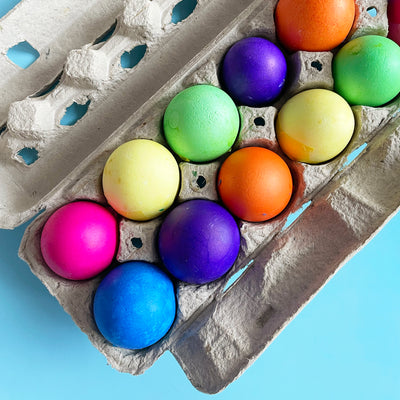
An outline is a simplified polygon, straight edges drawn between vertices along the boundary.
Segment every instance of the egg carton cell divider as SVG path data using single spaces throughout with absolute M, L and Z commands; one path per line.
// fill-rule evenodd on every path
M 21 220 L 13 219 L 10 223 L 19 223 L 40 208 L 47 208 L 26 230 L 20 249 L 20 255 L 30 266 L 32 270 L 114 368 L 133 374 L 144 373 L 167 349 L 174 355 L 195 387 L 204 392 L 215 393 L 223 389 L 244 371 L 337 270 L 377 232 L 399 207 L 400 182 L 396 178 L 400 171 L 400 143 L 396 101 L 382 108 L 352 107 L 356 118 L 356 131 L 350 144 L 340 156 L 322 165 L 308 165 L 288 161 L 295 180 L 295 192 L 289 205 L 283 213 L 269 222 L 257 223 L 239 222 L 242 239 L 239 257 L 229 273 L 213 283 L 199 286 L 176 282 L 178 313 L 174 324 L 165 338 L 144 350 L 130 350 L 114 347 L 101 336 L 94 321 L 92 307 L 94 293 L 104 274 L 86 281 L 68 281 L 54 274 L 45 264 L 40 251 L 40 237 L 43 224 L 55 209 L 74 200 L 87 199 L 106 204 L 101 185 L 101 175 L 107 158 L 116 147 L 135 138 L 146 138 L 165 144 L 161 129 L 164 110 L 174 95 L 190 85 L 207 83 L 219 86 L 219 65 L 226 51 L 233 43 L 247 36 L 260 35 L 276 42 L 273 14 L 276 1 L 257 0 L 252 2 L 200 2 L 190 20 L 171 30 L 171 37 L 181 36 L 188 41 L 199 27 L 211 25 L 217 12 L 225 9 L 224 29 L 204 33 L 198 46 L 175 66 L 180 71 L 172 76 L 172 70 L 163 75 L 160 64 L 154 71 L 169 79 L 156 93 L 139 98 L 147 101 L 107 138 L 102 135 L 94 150 L 81 135 L 83 129 L 94 129 L 96 120 L 113 98 L 111 87 L 99 85 L 88 89 L 87 80 L 74 77 L 77 93 L 85 94 L 87 90 L 93 90 L 102 100 L 96 105 L 96 96 L 92 97 L 94 104 L 85 117 L 88 125 L 78 122 L 69 132 L 78 133 L 69 140 L 85 148 L 85 155 L 73 160 L 57 179 L 61 181 L 47 193 L 47 186 L 35 198 L 24 204 L 25 211 L 15 210 Z M 275 138 L 274 121 L 278 109 L 288 97 L 306 88 L 321 87 L 332 88 L 331 63 L 332 53 L 297 52 L 290 59 L 293 75 L 284 94 L 273 106 L 261 108 L 239 107 L 242 126 L 234 148 L 257 144 L 281 153 Z M 139 223 L 122 218 L 120 224 L 120 246 L 117 257 L 120 262 L 134 259 L 159 262 L 155 240 L 163 216 L 152 221 Z M 218 200 L 215 187 L 217 171 L 224 157 L 212 163 L 203 164 L 181 163 L 182 185 L 176 203 L 193 198 Z M 374 25 L 366 10 L 371 1 L 357 0 L 360 12 L 353 33 L 377 33 L 385 30 L 384 9 L 380 9 Z M 63 149 L 60 160 L 43 157 L 44 173 L 59 168 L 71 155 L 72 146 L 65 149 L 58 135 L 50 147 Z M 126 80 L 119 78 L 111 79 L 114 90 L 121 82 L 141 80 L 154 61 L 149 53 Z M 284 226 L 288 217 L 311 200 L 311 205 L 288 227 Z M 367 146 L 353 162 L 347 165 L 347 157 L 366 142 Z M 28 170 L 13 159 L 18 174 L 23 175 Z M 40 128 L 26 131 L 40 137 L 48 130 Z M 157 51 L 173 52 L 169 60 L 176 58 L 175 48 L 167 47 Z M 239 271 L 245 272 L 230 286 L 230 279 Z M 142 27 L 132 26 L 132 32 L 142 32 Z M 17 186 L 25 190 L 24 182 L 16 180 Z M 10 131 L 8 141 L 19 135 Z M 133 94 L 124 92 L 125 100 Z M 59 91 L 56 95 L 62 98 L 64 91 Z M 112 129 L 114 122 L 103 127 Z M 155 79 L 151 72 L 147 79 Z

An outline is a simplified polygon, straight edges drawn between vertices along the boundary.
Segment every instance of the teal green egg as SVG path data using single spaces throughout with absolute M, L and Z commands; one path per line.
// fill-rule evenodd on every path
M 238 133 L 240 124 L 240 119 L 237 107 L 229 95 L 219 88 L 209 85 L 195 85 L 180 92 L 170 102 L 165 112 L 163 124 L 165 137 L 169 146 L 178 156 L 184 160 L 196 162 L 205 162 L 213 160 L 228 152 L 234 143 Z
M 388 102 L 394 98 L 400 91 L 400 47 L 393 41 L 385 37 L 374 35 L 367 35 L 352 40 L 342 47 L 335 56 L 333 60 L 332 70 L 334 79 L 335 91 L 343 97 L 352 105 L 379 106 Z

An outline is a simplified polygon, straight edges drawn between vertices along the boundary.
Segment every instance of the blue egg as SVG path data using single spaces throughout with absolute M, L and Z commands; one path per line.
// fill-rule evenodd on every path
M 130 349 L 142 349 L 153 344 L 162 338 L 169 330 L 175 318 L 176 310 L 176 302 L 174 286 L 168 275 L 155 265 L 145 262 L 133 261 L 122 264 L 107 274 L 100 284 L 95 294 L 93 307 L 94 317 L 99 330 L 104 337 L 115 346 Z

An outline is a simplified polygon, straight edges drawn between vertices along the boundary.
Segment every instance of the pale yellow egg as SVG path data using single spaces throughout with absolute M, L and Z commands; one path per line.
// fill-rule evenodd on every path
M 137 139 L 125 143 L 118 147 L 109 157 L 104 168 L 102 181 L 104 194 L 108 202 L 114 210 L 126 218 L 139 221 L 150 220 L 160 215 L 172 205 L 179 189 L 180 178 L 179 167 L 174 157 L 168 149 L 156 142 L 145 139 Z
M 293 160 L 313 164 L 323 163 L 332 159 L 343 151 L 351 139 L 354 131 L 355 121 L 351 107 L 343 98 L 336 93 L 325 89 L 312 89 L 300 93 L 289 99 L 280 110 L 276 122 L 276 133 L 279 144 L 285 154 Z

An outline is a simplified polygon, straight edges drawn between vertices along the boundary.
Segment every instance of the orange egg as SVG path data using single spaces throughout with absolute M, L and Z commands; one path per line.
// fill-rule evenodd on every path
M 287 48 L 294 51 L 300 50 L 311 51 L 327 51 L 336 47 L 345 39 L 352 27 L 355 16 L 355 4 L 354 0 L 279 0 L 275 12 L 275 21 L 278 37 L 282 44 Z
M 224 162 L 221 167 L 218 175 L 217 186 L 221 200 L 231 213 L 244 220 L 254 222 L 264 221 L 272 218 L 279 214 L 287 205 L 291 197 L 293 186 L 291 173 L 289 168 L 283 159 L 275 153 L 267 149 L 259 147 L 247 147 L 239 150 L 230 155 Z

